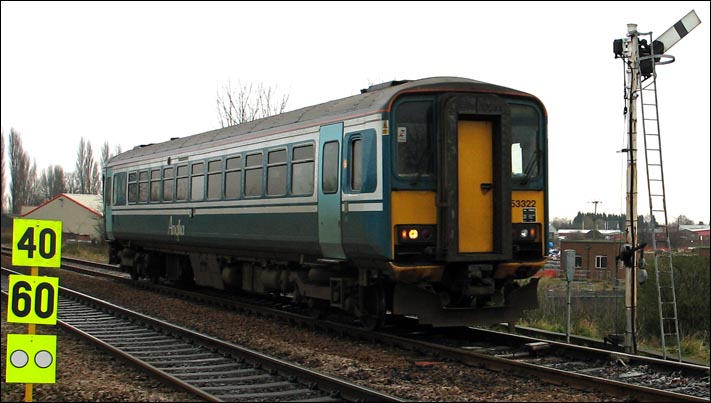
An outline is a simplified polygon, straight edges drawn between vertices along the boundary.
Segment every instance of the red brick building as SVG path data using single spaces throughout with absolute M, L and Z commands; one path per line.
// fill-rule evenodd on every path
M 624 281 L 625 275 L 625 270 L 621 262 L 616 259 L 619 254 L 623 241 L 619 240 L 598 240 L 594 239 L 576 240 L 560 240 L 560 250 L 562 255 L 567 250 L 575 250 L 575 280 L 603 281 L 611 281 L 616 278 Z M 561 275 L 565 276 L 565 269 L 561 267 Z

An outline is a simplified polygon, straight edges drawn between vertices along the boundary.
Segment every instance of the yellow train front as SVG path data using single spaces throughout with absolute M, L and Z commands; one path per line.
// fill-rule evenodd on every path
M 106 228 L 114 259 L 135 276 L 193 281 L 200 285 L 249 292 L 287 295 L 312 306 L 346 311 L 374 326 L 390 315 L 416 315 L 421 323 L 443 326 L 468 325 L 515 321 L 524 309 L 536 308 L 536 280 L 531 277 L 544 265 L 547 227 L 547 118 L 544 106 L 536 97 L 516 90 L 464 78 L 440 77 L 409 81 L 393 81 L 371 87 L 354 96 L 223 129 L 135 149 L 113 158 L 107 166 Z
M 475 89 L 465 87 L 450 91 L 404 94 L 393 102 L 390 117 L 391 216 L 393 260 L 390 264 L 395 283 L 392 309 L 395 314 L 414 314 L 423 322 L 439 326 L 517 321 L 522 310 L 537 307 L 535 278 L 522 287 L 520 280 L 531 278 L 544 264 L 547 226 L 547 168 L 546 111 L 536 98 L 518 92 L 484 84 Z

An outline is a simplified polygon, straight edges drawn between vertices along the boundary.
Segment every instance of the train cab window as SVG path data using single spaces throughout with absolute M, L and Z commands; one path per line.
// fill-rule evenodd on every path
M 148 203 L 148 171 L 140 171 L 139 174 L 139 181 L 138 203 Z
M 128 203 L 136 203 L 138 200 L 138 185 L 137 183 L 138 175 L 135 171 L 128 174 Z
M 168 202 L 173 200 L 174 186 L 173 167 L 168 167 L 163 169 L 163 201 L 168 201 Z
M 513 178 L 523 185 L 533 182 L 539 178 L 542 154 L 540 144 L 540 133 L 539 126 L 541 122 L 540 116 L 537 110 L 528 105 L 523 105 L 513 104 L 511 107 L 512 136 L 511 149 L 511 165 Z
M 245 174 L 245 197 L 258 197 L 262 196 L 263 188 L 263 156 L 261 152 L 256 154 L 247 155 L 246 159 Z
M 339 143 L 335 141 L 324 143 L 322 158 L 322 189 L 325 194 L 332 194 L 337 192 L 339 188 L 338 178 L 339 168 Z
M 155 169 L 150 171 L 150 202 L 160 202 L 161 183 L 160 181 L 161 177 L 160 173 L 160 169 Z
M 203 200 L 204 196 L 205 174 L 205 164 L 202 162 L 198 163 L 194 163 L 191 168 L 190 195 L 190 200 L 195 201 Z
M 208 163 L 207 190 L 207 196 L 208 200 L 213 200 L 221 198 L 222 190 L 222 160 L 215 160 Z
M 303 146 L 293 147 L 291 187 L 291 195 L 312 195 L 314 186 L 314 146 L 311 144 Z
M 188 178 L 188 169 L 187 165 L 177 166 L 176 179 L 176 201 L 183 201 L 187 200 Z
M 230 199 L 235 199 L 240 198 L 242 186 L 242 160 L 241 156 L 231 157 L 226 159 L 225 176 L 225 198 Z
M 267 171 L 267 196 L 281 196 L 286 195 L 287 181 L 287 150 L 285 149 L 268 152 Z
M 403 179 L 415 181 L 432 177 L 434 173 L 435 152 L 434 142 L 433 103 L 428 100 L 409 100 L 397 105 L 395 117 L 395 135 L 396 147 L 396 174 Z

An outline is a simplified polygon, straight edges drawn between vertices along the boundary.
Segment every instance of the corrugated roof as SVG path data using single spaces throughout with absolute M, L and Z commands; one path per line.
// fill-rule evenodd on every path
M 689 225 L 683 224 L 679 226 L 679 230 L 686 230 L 695 232 L 700 231 L 708 231 L 711 227 L 710 225 L 698 224 L 693 224 Z
M 101 195 L 87 194 L 65 194 L 64 195 L 74 200 L 78 203 L 91 210 L 99 214 L 103 215 L 103 199 Z

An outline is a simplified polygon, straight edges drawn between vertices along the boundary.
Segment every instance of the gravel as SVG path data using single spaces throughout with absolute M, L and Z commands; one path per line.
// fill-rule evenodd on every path
M 136 289 L 130 286 L 62 271 L 59 285 L 80 291 L 131 309 L 169 321 L 327 374 L 352 381 L 406 399 L 420 401 L 625 401 L 602 393 L 591 393 L 564 386 L 547 384 L 540 381 L 444 361 L 391 347 L 330 335 L 281 322 L 209 307 Z M 34 401 L 201 401 L 197 398 L 165 386 L 158 381 L 150 379 L 139 369 L 128 366 L 58 327 L 52 326 L 37 326 L 39 334 L 58 333 L 57 384 L 34 385 Z M 26 325 L 6 323 L 6 298 L 2 300 L 2 374 L 5 374 L 6 333 L 26 333 Z M 2 401 L 19 401 L 24 395 L 24 384 L 7 384 L 2 382 Z

